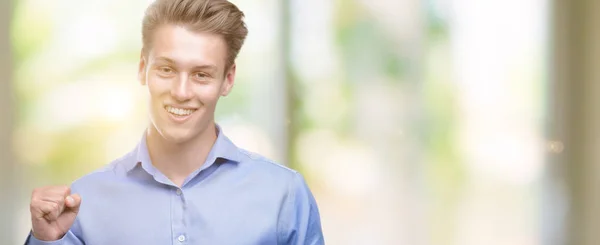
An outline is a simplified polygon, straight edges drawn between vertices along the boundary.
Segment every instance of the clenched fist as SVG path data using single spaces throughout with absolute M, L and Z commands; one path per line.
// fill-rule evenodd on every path
M 30 206 L 33 236 L 39 240 L 46 241 L 53 241 L 61 239 L 70 229 L 76 218 L 81 202 L 81 197 L 77 194 L 71 195 L 71 191 L 69 187 L 65 186 L 54 186 L 38 188 L 33 191 Z

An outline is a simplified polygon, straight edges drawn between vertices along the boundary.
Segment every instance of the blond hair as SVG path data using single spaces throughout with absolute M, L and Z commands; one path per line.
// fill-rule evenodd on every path
M 166 24 L 178 25 L 194 32 L 206 32 L 221 35 L 224 39 L 227 45 L 227 57 L 225 71 L 234 63 L 248 33 L 247 27 L 243 20 L 245 15 L 231 2 L 224 0 L 156 0 L 147 8 L 142 24 L 143 54 L 147 55 L 152 43 L 153 34 L 156 29 Z

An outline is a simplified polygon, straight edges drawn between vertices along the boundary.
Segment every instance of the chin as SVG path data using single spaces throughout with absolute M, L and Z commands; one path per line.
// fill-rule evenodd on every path
M 184 143 L 188 141 L 198 134 L 188 129 L 178 128 L 171 128 L 169 129 L 161 130 L 161 136 L 168 142 L 177 144 Z
M 173 122 L 169 116 L 170 115 L 165 115 L 165 117 L 152 117 L 152 125 L 157 133 L 162 138 L 167 142 L 177 144 L 185 143 L 200 136 L 210 124 L 202 119 L 202 114 L 200 114 L 195 117 L 189 118 L 184 122 Z M 199 113 L 199 111 L 195 113 Z

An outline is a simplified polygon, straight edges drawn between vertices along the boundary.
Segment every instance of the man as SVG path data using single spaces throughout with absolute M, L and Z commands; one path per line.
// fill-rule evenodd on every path
M 93 245 L 150 245 L 183 244 L 239 245 L 250 244 L 324 244 L 317 205 L 303 178 L 299 173 L 237 147 L 225 136 L 223 131 L 214 121 L 215 106 L 221 96 L 226 96 L 232 89 L 236 72 L 235 60 L 247 34 L 242 12 L 233 4 L 224 0 L 158 0 L 148 7 L 143 23 L 143 45 L 139 66 L 139 81 L 148 88 L 150 96 L 150 124 L 137 147 L 121 158 L 114 161 L 105 168 L 84 176 L 69 187 L 61 186 L 39 188 L 33 191 L 30 208 L 32 223 L 32 231 L 26 243 L 33 245 L 45 244 L 66 245 L 84 244 Z

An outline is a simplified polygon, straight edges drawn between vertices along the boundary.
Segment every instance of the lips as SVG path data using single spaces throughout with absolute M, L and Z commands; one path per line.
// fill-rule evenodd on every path
M 170 106 L 166 106 L 165 108 L 168 112 L 177 116 L 186 116 L 191 114 L 197 109 L 190 109 L 178 108 Z
M 192 108 L 185 108 L 170 106 L 168 105 L 164 107 L 165 109 L 169 114 L 172 121 L 177 123 L 181 123 L 185 122 L 190 118 L 191 118 L 195 111 L 199 110 L 198 109 Z

